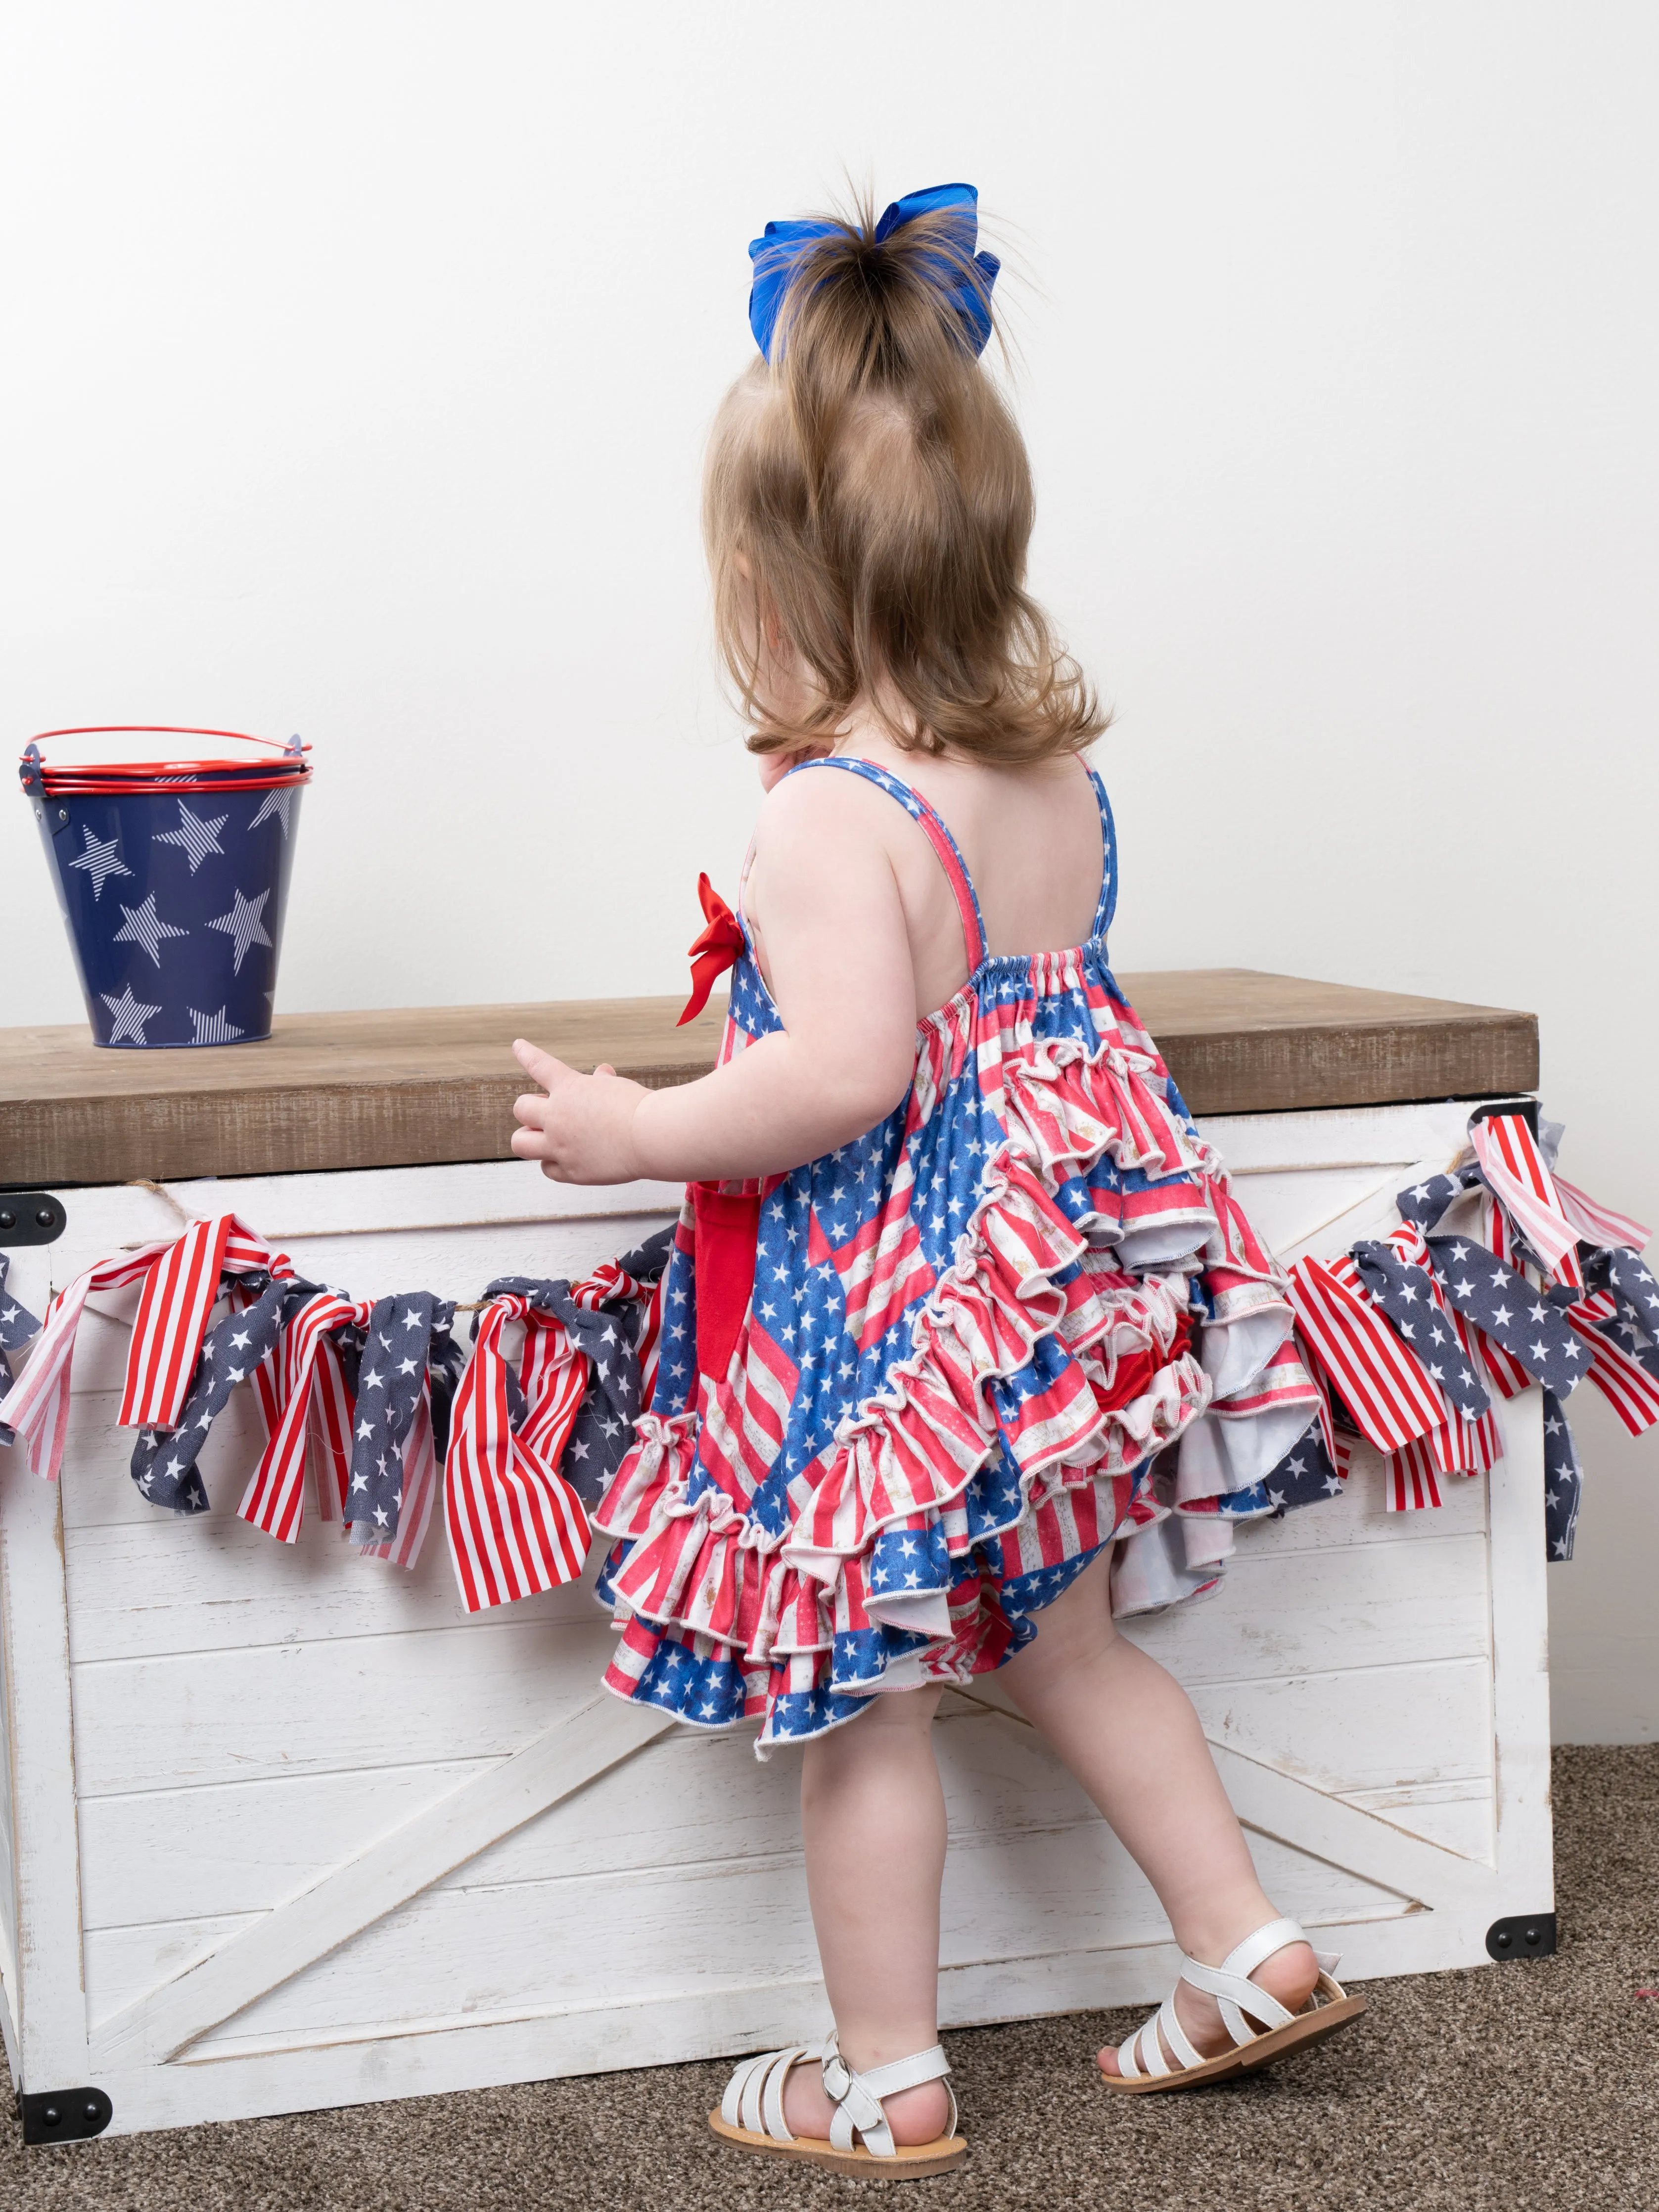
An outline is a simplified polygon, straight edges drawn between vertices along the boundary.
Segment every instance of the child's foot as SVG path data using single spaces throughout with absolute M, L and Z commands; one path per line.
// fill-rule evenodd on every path
M 895 2143 L 904 2147 L 933 2142 L 946 2131 L 950 2113 L 948 2093 L 943 2081 L 935 2081 L 894 2093 L 881 2101 Z M 823 2087 L 820 2070 L 815 2063 L 804 2063 L 792 2068 L 785 2085 L 783 2101 L 786 2124 L 793 2136 L 817 2140 L 829 2139 L 835 2106 Z
M 1248 1978 L 1292 2013 L 1299 2012 L 1314 1991 L 1320 1972 L 1311 1947 L 1297 1942 L 1273 1954 Z M 1217 2057 L 1234 2047 L 1217 1999 L 1182 1980 L 1176 1986 L 1175 2010 L 1183 2033 L 1204 2058 Z M 1109 2045 L 1097 2052 L 1097 2063 L 1107 2075 L 1122 2075 L 1117 2048 Z M 1159 2045 L 1172 2070 L 1179 2070 L 1183 2063 L 1170 2048 L 1166 2039 L 1159 2030 Z

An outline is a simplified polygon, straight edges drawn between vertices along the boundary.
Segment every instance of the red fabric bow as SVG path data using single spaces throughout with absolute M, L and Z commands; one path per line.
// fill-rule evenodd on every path
M 715 980 L 732 967 L 746 946 L 742 927 L 730 907 L 712 887 L 707 872 L 699 875 L 698 891 L 707 925 L 688 950 L 692 964 L 692 990 L 676 1026 L 684 1026 L 703 1011 Z

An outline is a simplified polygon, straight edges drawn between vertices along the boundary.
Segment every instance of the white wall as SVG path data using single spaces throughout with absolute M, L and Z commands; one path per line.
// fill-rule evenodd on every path
M 0 222 L 4 222 L 0 610 L 5 730 L 138 719 L 302 732 L 315 744 L 279 1000 L 291 1009 L 673 990 L 701 866 L 731 883 L 754 787 L 712 676 L 695 520 L 700 440 L 720 390 L 747 360 L 745 243 L 764 218 L 819 204 L 848 170 L 886 196 L 949 177 L 977 182 L 1024 279 L 1006 283 L 1042 506 L 1035 579 L 1120 710 L 1104 752 L 1124 837 L 1121 966 L 1241 963 L 1538 1009 L 1549 1108 L 1569 1122 L 1568 1171 L 1596 1194 L 1659 1220 L 1653 1029 L 1657 352 L 1652 263 L 1659 15 L 1643 0 L 1567 5 L 1090 4 L 549 4 L 11 2 L 0 40 Z M 1577 1562 L 1554 1575 L 1558 1733 L 1575 1739 L 1659 1736 L 1659 1652 L 1650 1589 L 1659 1540 L 1659 1437 L 1630 1445 L 1598 1402 L 1581 1413 L 1591 1472 Z M 76 1020 L 80 1006 L 22 803 L 0 805 L 4 1022 Z

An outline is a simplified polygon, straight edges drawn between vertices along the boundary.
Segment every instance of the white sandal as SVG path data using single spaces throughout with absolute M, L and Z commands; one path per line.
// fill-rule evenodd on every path
M 1261 1927 L 1239 1944 L 1218 1968 L 1183 1955 L 1179 1979 L 1216 1997 L 1235 2049 L 1207 2059 L 1191 2045 L 1176 2016 L 1174 1991 L 1157 2013 L 1117 2047 L 1121 2075 L 1100 2074 L 1108 2089 L 1127 2094 L 1145 2094 L 1197 2085 L 1267 2065 L 1292 2051 L 1322 2040 L 1345 2027 L 1366 2009 L 1364 1998 L 1348 1995 L 1333 1978 L 1338 1955 L 1315 1953 L 1320 1971 L 1315 1990 L 1302 2010 L 1294 2014 L 1247 1978 L 1254 1970 L 1280 1949 L 1307 1940 L 1299 1924 L 1285 1917 Z M 1164 2056 L 1164 2043 L 1180 2063 L 1172 2068 Z M 1261 2024 L 1259 2029 L 1247 2026 L 1245 2015 Z
M 888 2095 L 949 2075 L 950 2065 L 940 2045 L 860 2075 L 842 2058 L 834 2032 L 820 2044 L 770 2051 L 740 2063 L 729 2081 L 720 2109 L 708 2116 L 710 2129 L 726 2142 L 761 2153 L 801 2160 L 866 2179 L 909 2179 L 939 2173 L 963 2163 L 967 2143 L 955 2133 L 958 2111 L 947 2080 L 950 2114 L 947 2132 L 926 2145 L 896 2145 L 880 2101 Z M 782 2109 L 785 2082 L 793 2065 L 811 2060 L 820 2063 L 824 2088 L 836 2106 L 830 2140 L 794 2137 L 788 2130 Z

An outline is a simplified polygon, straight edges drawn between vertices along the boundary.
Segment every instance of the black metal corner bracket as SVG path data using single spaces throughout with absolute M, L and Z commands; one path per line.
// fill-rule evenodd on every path
M 1505 1917 L 1494 1922 L 1486 1933 L 1486 1944 L 1489 1955 L 1498 1962 L 1553 1955 L 1557 1949 L 1557 1924 L 1554 1912 Z
M 27 1189 L 12 1189 L 0 1187 L 0 1248 L 12 1249 L 46 1245 L 56 1241 L 64 1231 L 67 1212 L 61 1200 L 48 1192 Z
M 26 2146 L 89 2139 L 103 2132 L 112 2118 L 112 2103 L 102 2089 L 89 2087 L 61 2092 L 19 2094 L 18 2103 Z

